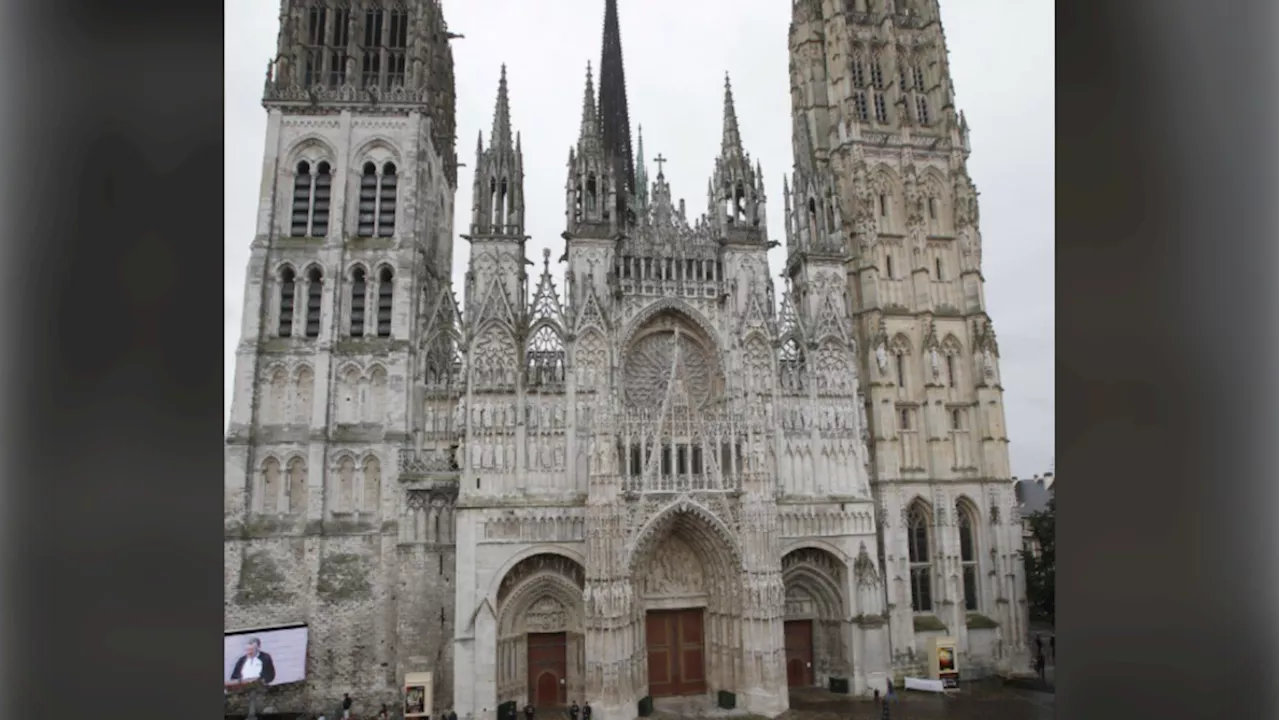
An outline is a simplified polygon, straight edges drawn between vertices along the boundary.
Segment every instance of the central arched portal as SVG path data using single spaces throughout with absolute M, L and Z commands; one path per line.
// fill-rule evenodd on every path
M 741 651 L 741 609 L 739 600 L 742 577 L 741 559 L 734 540 L 721 524 L 700 507 L 671 508 L 640 534 L 630 568 L 634 595 L 637 599 L 634 621 L 637 656 L 632 665 L 644 674 L 635 685 L 646 688 L 651 698 L 703 695 L 713 691 L 737 689 Z

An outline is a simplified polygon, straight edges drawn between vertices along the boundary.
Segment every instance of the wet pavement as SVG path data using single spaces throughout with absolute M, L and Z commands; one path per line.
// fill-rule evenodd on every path
M 1046 687 L 1036 690 L 1009 686 L 995 680 L 970 683 L 958 690 L 944 695 L 931 693 L 898 691 L 894 699 L 889 701 L 889 717 L 893 720 L 1050 720 L 1054 717 L 1054 696 Z M 791 709 L 778 720 L 882 720 L 885 716 L 880 702 L 853 698 L 817 689 L 792 690 L 790 697 Z

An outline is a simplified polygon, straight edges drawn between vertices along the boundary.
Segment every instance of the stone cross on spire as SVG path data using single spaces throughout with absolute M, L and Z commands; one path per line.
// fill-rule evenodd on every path
M 659 153 L 654 159 L 658 166 L 658 177 L 660 178 L 664 177 L 663 170 L 663 164 L 668 160 Z

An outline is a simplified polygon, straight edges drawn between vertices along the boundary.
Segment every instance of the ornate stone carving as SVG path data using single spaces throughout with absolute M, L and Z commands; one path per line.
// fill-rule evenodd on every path
M 701 562 L 688 545 L 676 535 L 672 535 L 656 548 L 648 571 L 643 579 L 643 592 L 650 596 L 683 596 L 696 595 L 705 592 L 703 570 Z

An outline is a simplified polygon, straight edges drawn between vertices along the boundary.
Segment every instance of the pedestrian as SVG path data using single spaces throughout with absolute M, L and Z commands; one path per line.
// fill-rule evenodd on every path
M 527 703 L 524 709 L 524 713 L 526 720 L 534 720 L 535 714 L 535 708 L 531 703 Z
M 886 697 L 886 702 L 882 703 L 881 720 L 891 720 L 890 713 L 890 707 Z
M 1038 651 L 1036 657 L 1036 667 L 1037 673 L 1043 682 L 1045 679 L 1045 658 L 1044 654 Z
M 1035 634 L 1035 641 L 1036 649 L 1039 654 L 1043 649 L 1043 636 L 1039 634 Z
M 584 701 L 584 705 L 582 709 L 582 720 L 591 720 L 592 714 L 592 709 L 588 701 Z
M 576 700 L 572 702 L 569 713 L 570 715 L 570 720 L 579 720 L 580 710 Z
M 383 703 L 379 712 L 378 716 L 378 720 L 389 720 L 390 716 L 389 712 L 389 708 L 387 704 Z
M 353 701 L 349 694 L 344 693 L 342 704 L 342 716 L 343 720 L 350 720 Z
M 1050 636 L 1050 648 L 1053 655 L 1056 661 L 1056 634 Z

